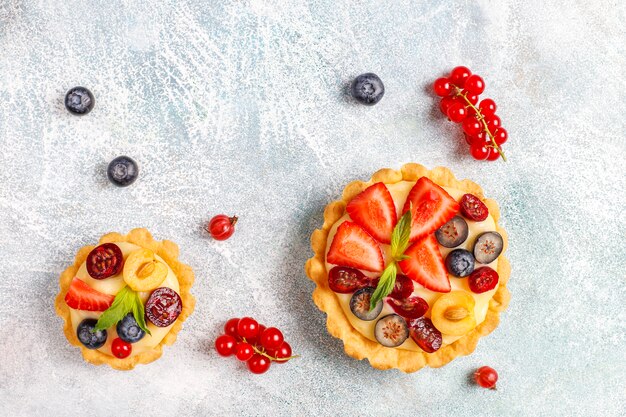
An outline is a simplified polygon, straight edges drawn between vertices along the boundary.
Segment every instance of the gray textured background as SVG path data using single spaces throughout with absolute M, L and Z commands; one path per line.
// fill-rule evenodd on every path
M 625 3 L 621 1 L 571 1 L 561 8 L 542 1 L 363 1 L 350 3 L 330 1 L 153 1 L 3 0 L 0 4 L 0 398 L 3 415 L 199 415 L 410 415 L 615 416 L 624 414 L 626 365 L 626 257 L 624 209 L 626 202 L 626 64 Z M 414 375 L 377 371 L 342 354 L 342 343 L 326 334 L 324 317 L 309 299 L 313 286 L 302 273 L 312 230 L 321 224 L 323 207 L 352 179 L 366 179 L 378 167 L 398 167 L 410 161 L 451 167 L 460 178 L 471 178 L 483 185 L 487 195 L 499 200 L 510 239 L 512 303 L 496 332 L 481 341 L 475 353 L 439 369 L 425 369 Z M 126 374 L 84 363 L 77 348 L 68 346 L 52 308 L 60 272 L 71 262 L 77 249 L 109 231 L 125 232 L 136 226 L 146 226 L 159 238 L 170 238 L 181 245 L 181 259 L 195 268 L 197 307 L 178 340 L 159 361 Z M 431 81 L 459 63 L 467 65 L 486 79 L 486 97 L 494 97 L 509 135 L 509 164 L 471 161 L 457 127 L 441 118 L 430 90 Z M 249 315 L 283 330 L 301 358 L 255 377 L 234 360 L 217 357 L 211 346 L 227 317 Z M 341 92 L 354 75 L 373 70 L 384 80 L 387 94 L 373 109 L 353 104 Z M 140 179 L 129 189 L 116 189 L 105 180 L 105 164 L 120 153 L 130 155 L 141 164 Z M 90 115 L 80 118 L 68 114 L 61 103 L 65 90 L 81 84 L 93 90 L 98 104 Z M 213 243 L 202 231 L 202 223 L 217 212 L 236 213 L 241 219 L 233 239 Z M 467 382 L 468 373 L 486 363 L 501 372 L 497 393 L 479 389 Z

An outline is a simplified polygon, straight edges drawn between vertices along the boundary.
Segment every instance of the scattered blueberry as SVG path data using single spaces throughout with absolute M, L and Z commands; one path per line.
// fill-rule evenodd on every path
M 485 232 L 477 237 L 473 249 L 474 255 L 477 261 L 482 264 L 488 264 L 494 261 L 502 252 L 504 244 L 502 236 L 496 232 Z
M 130 343 L 134 343 L 139 341 L 145 336 L 145 332 L 140 328 L 135 319 L 132 313 L 128 313 L 123 319 L 119 321 L 116 327 L 117 332 L 119 337 L 124 341 Z
M 465 277 L 469 275 L 473 272 L 475 265 L 475 261 L 472 253 L 466 250 L 462 249 L 457 249 L 450 252 L 447 256 L 445 261 L 446 267 L 449 273 L 457 277 Z
M 85 319 L 78 325 L 77 330 L 77 336 L 79 340 L 83 345 L 89 349 L 97 349 L 103 346 L 107 339 L 107 330 L 100 330 L 93 332 L 92 331 L 95 327 L 97 320 L 95 319 Z
M 376 74 L 370 73 L 365 73 L 356 77 L 351 86 L 351 93 L 354 98 L 361 103 L 367 105 L 373 105 L 379 102 L 382 98 L 384 94 L 384 86 L 380 78 Z
M 125 156 L 119 156 L 111 161 L 107 170 L 107 175 L 110 181 L 117 186 L 124 187 L 131 185 L 137 178 L 139 169 L 137 163 L 129 157 Z
M 66 93 L 65 100 L 65 106 L 67 110 L 73 114 L 78 115 L 84 115 L 90 112 L 93 108 L 95 103 L 95 99 L 92 93 L 87 89 L 83 87 L 78 86 L 71 89 Z

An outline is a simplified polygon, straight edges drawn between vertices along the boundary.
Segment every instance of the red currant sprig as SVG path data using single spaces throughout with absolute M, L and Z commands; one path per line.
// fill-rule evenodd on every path
M 437 78 L 433 86 L 435 94 L 441 97 L 440 109 L 452 122 L 461 123 L 466 140 L 470 146 L 470 154 L 477 160 L 496 160 L 501 157 L 506 162 L 506 158 L 501 146 L 508 138 L 508 133 L 501 125 L 501 120 L 496 114 L 496 104 L 491 98 L 484 99 L 478 103 L 479 95 L 483 93 L 485 88 L 485 82 L 478 74 L 472 74 L 468 67 L 460 66 L 453 69 L 448 77 Z
M 282 332 L 274 327 L 267 328 L 250 317 L 245 317 L 241 319 L 235 318 L 228 320 L 224 327 L 225 334 L 219 336 L 215 342 L 215 347 L 219 355 L 227 357 L 234 354 L 238 360 L 247 363 L 248 368 L 252 373 L 261 374 L 267 371 L 272 363 L 281 364 L 300 356 L 292 354 L 291 346 L 284 339 Z

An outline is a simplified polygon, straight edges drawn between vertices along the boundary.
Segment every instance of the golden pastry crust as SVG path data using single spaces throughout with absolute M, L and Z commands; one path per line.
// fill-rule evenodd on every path
M 179 249 L 175 243 L 169 240 L 155 241 L 149 231 L 143 227 L 131 230 L 126 236 L 118 233 L 109 233 L 101 237 L 98 244 L 113 242 L 127 242 L 150 249 L 160 256 L 170 267 L 175 273 L 179 283 L 183 309 L 177 320 L 159 344 L 150 350 L 128 358 L 120 359 L 102 352 L 85 348 L 78 339 L 73 329 L 70 314 L 70 309 L 64 301 L 70 285 L 78 270 L 90 252 L 96 246 L 86 246 L 81 248 L 76 255 L 73 265 L 67 268 L 60 276 L 60 291 L 55 300 L 55 309 L 57 313 L 64 321 L 64 333 L 71 344 L 81 348 L 82 354 L 86 361 L 96 365 L 107 364 L 117 370 L 131 370 L 138 364 L 147 364 L 159 358 L 162 354 L 163 345 L 170 345 L 174 343 L 185 319 L 193 312 L 195 304 L 195 298 L 191 295 L 190 290 L 194 280 L 194 274 L 191 267 L 178 261 Z
M 343 340 L 345 352 L 351 357 L 361 360 L 367 358 L 374 368 L 383 370 L 395 368 L 407 373 L 417 371 L 425 366 L 440 367 L 448 363 L 458 356 L 467 355 L 473 352 L 480 338 L 492 332 L 499 325 L 499 313 L 505 310 L 510 300 L 510 294 L 506 287 L 510 274 L 510 264 L 502 254 L 498 259 L 499 286 L 489 303 L 489 307 L 484 321 L 463 337 L 431 354 L 394 348 L 388 348 L 366 338 L 353 327 L 344 312 L 335 293 L 329 288 L 325 263 L 325 255 L 328 235 L 331 228 L 345 213 L 345 208 L 348 202 L 366 188 L 376 182 L 392 184 L 402 181 L 415 181 L 424 175 L 441 186 L 453 187 L 478 196 L 487 206 L 496 224 L 496 230 L 502 235 L 504 242 L 503 254 L 508 245 L 507 234 L 498 224 L 500 214 L 498 205 L 494 200 L 486 199 L 480 186 L 469 180 L 457 180 L 449 169 L 440 166 L 430 170 L 419 164 L 410 163 L 403 166 L 400 170 L 382 169 L 375 173 L 368 182 L 358 181 L 351 182 L 345 187 L 341 200 L 335 201 L 327 205 L 324 212 L 324 223 L 321 229 L 315 230 L 311 237 L 311 245 L 315 255 L 307 261 L 305 268 L 307 275 L 317 286 L 313 293 L 313 300 L 320 310 L 327 313 L 327 327 L 330 334 Z

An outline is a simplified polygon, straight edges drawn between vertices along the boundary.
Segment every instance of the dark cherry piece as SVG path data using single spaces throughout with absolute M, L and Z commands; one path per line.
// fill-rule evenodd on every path
M 182 301 L 180 297 L 175 291 L 170 288 L 164 287 L 160 287 L 153 292 L 146 303 L 145 310 L 146 316 L 148 320 L 158 327 L 166 327 L 172 324 L 178 317 L 182 310 Z
M 115 243 L 105 243 L 98 246 L 91 251 L 87 257 L 86 264 L 87 272 L 92 278 L 100 280 L 116 275 L 121 271 L 123 264 L 123 256 L 120 248 Z
M 416 319 L 423 316 L 428 310 L 429 306 L 427 302 L 423 298 L 416 296 L 403 299 L 397 299 L 391 298 L 387 299 L 387 301 L 394 311 L 399 315 L 407 319 Z
M 409 325 L 410 336 L 421 349 L 428 353 L 433 353 L 442 347 L 442 335 L 440 331 L 436 329 L 429 318 L 422 317 L 411 321 Z
M 335 266 L 330 270 L 328 278 L 330 289 L 337 293 L 351 293 L 370 285 L 370 279 L 357 269 L 343 266 Z

